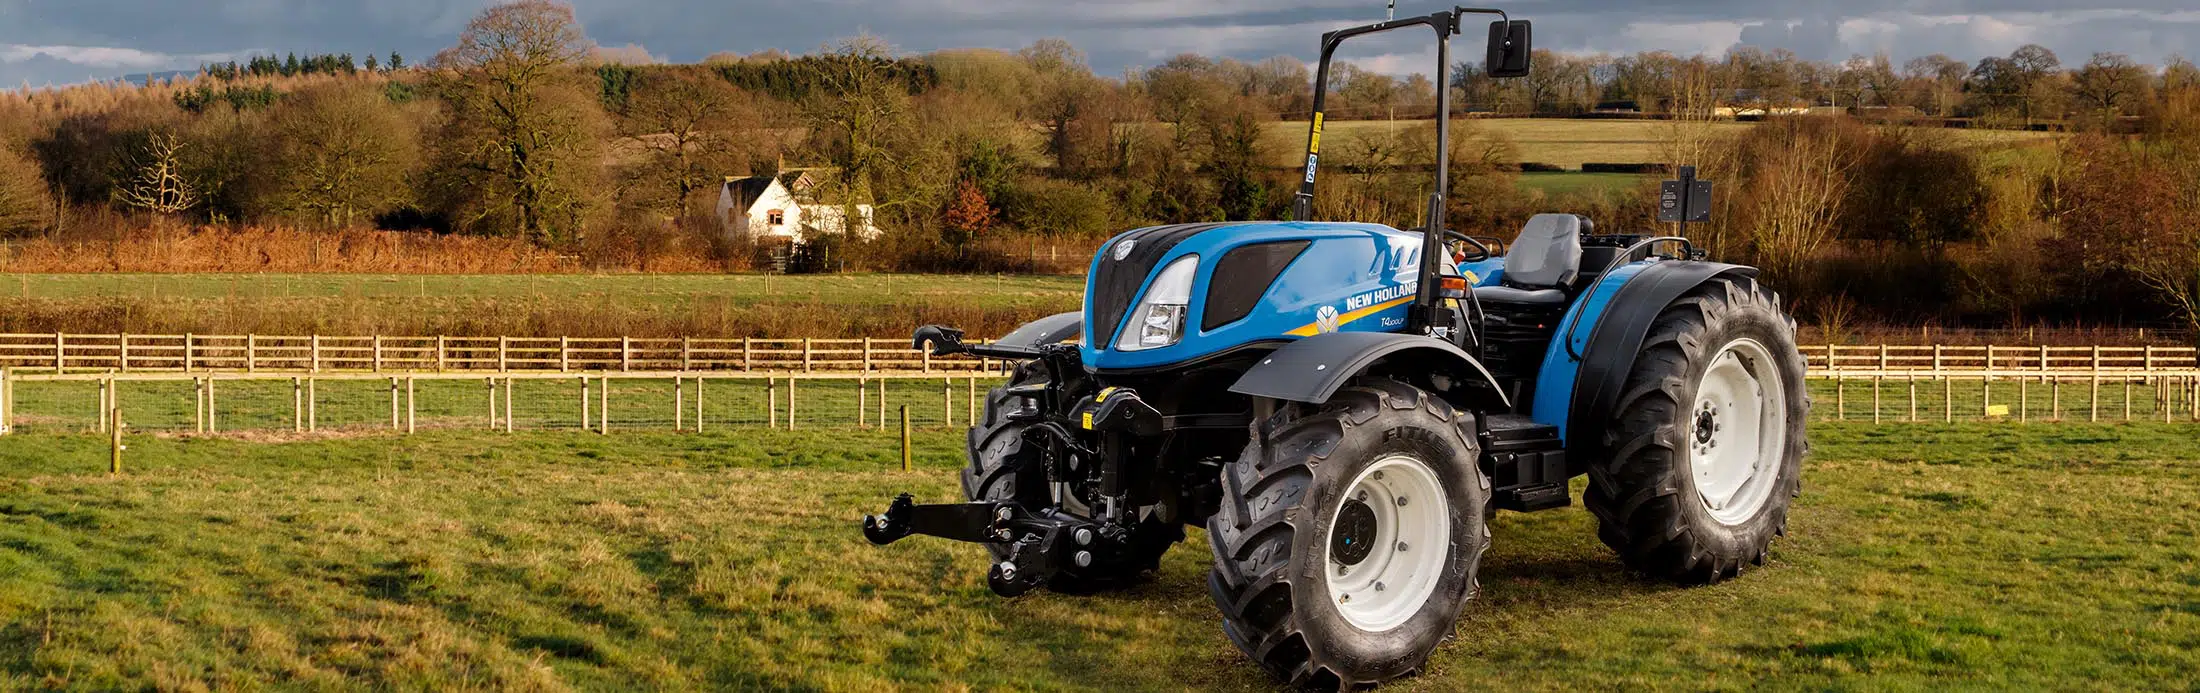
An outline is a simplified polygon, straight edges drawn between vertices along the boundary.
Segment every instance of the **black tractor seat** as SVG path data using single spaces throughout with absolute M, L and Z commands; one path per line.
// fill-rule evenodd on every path
M 1586 221 L 1579 216 L 1568 214 L 1541 214 L 1530 219 L 1509 249 L 1500 285 L 1475 288 L 1475 296 L 1481 302 L 1545 306 L 1566 304 L 1569 299 L 1566 291 L 1579 275 L 1583 251 L 1580 239 L 1585 230 Z

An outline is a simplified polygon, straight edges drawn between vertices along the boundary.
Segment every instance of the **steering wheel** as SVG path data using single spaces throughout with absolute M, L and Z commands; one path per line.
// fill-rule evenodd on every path
M 1484 244 L 1481 240 L 1455 231 L 1445 230 L 1444 235 L 1446 240 L 1463 244 L 1474 251 L 1459 259 L 1460 262 L 1480 262 L 1491 259 L 1495 254 L 1488 245 Z

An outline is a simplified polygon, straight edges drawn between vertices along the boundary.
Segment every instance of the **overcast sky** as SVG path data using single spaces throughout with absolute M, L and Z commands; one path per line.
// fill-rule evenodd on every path
M 868 31 L 911 53 L 951 47 L 1015 48 L 1042 37 L 1068 38 L 1088 54 L 1095 69 L 1110 75 L 1185 51 L 1253 59 L 1285 54 L 1310 59 L 1322 30 L 1383 18 L 1383 0 L 749 0 L 574 0 L 589 36 L 604 46 L 639 45 L 661 60 L 694 61 L 714 52 L 810 51 L 836 38 Z M 1738 44 L 1785 48 L 1818 60 L 1886 51 L 1897 60 L 1941 52 L 1969 61 L 2028 43 L 2043 43 L 2075 65 L 2095 51 L 2118 51 L 2152 64 L 2168 56 L 2200 54 L 2200 11 L 2191 0 L 2097 0 L 2086 4 L 2040 0 L 1517 0 L 1504 7 L 1535 22 L 1538 47 L 1583 53 L 1647 50 L 1721 53 Z M 448 44 L 485 0 L 0 0 L 0 86 L 73 82 L 174 69 L 261 53 L 401 53 L 417 63 Z M 1351 52 L 1372 68 L 1401 73 L 1430 61 L 1418 35 L 1360 46 Z M 1432 12 L 1446 4 L 1405 0 L 1400 14 Z

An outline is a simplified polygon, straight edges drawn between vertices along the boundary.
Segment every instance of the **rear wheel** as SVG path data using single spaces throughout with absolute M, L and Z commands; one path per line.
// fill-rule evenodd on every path
M 1637 358 L 1605 442 L 1614 455 L 1607 464 L 1593 468 L 1585 505 L 1599 518 L 1600 538 L 1635 569 L 1682 583 L 1711 583 L 1738 575 L 1746 565 L 1762 565 L 1773 538 L 1784 533 L 1790 502 L 1799 494 L 1801 461 L 1807 449 L 1804 429 L 1809 403 L 1803 388 L 1804 363 L 1794 341 L 1792 321 L 1780 309 L 1777 296 L 1749 278 L 1719 278 L 1676 301 L 1660 315 Z
M 1485 511 L 1491 491 L 1477 464 L 1478 449 L 1472 417 L 1414 387 L 1388 379 L 1357 379 L 1324 406 L 1290 405 L 1256 426 L 1251 444 L 1224 472 L 1222 508 L 1207 523 L 1216 560 L 1209 589 L 1223 615 L 1225 634 L 1248 656 L 1294 686 L 1343 687 L 1384 681 L 1415 673 L 1452 629 L 1463 605 L 1475 595 L 1477 563 L 1489 542 Z
M 968 464 L 960 476 L 967 501 L 1015 501 L 1029 510 L 1060 505 L 1075 513 L 1090 516 L 1090 511 L 1070 490 L 1069 484 L 1050 484 L 1046 476 L 1044 450 L 1022 438 L 1027 425 L 1010 420 L 1013 414 L 1037 407 L 1031 400 L 1008 395 L 1006 387 L 993 389 L 987 397 L 983 418 L 967 432 Z M 1127 561 L 1082 567 L 1066 566 L 1047 585 L 1052 590 L 1068 593 L 1090 593 L 1127 586 L 1147 572 L 1157 569 L 1162 555 L 1185 536 L 1181 524 L 1149 519 L 1140 523 L 1132 535 Z M 1034 362 L 1017 368 L 1010 387 L 1045 382 L 1045 371 Z M 994 544 L 986 545 L 995 562 L 1008 559 L 1007 548 Z

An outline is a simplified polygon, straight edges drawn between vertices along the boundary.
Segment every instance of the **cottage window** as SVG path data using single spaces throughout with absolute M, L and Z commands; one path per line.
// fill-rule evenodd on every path
M 768 211 L 767 216 L 768 225 L 776 227 L 784 225 L 785 222 L 783 210 L 774 209 Z

